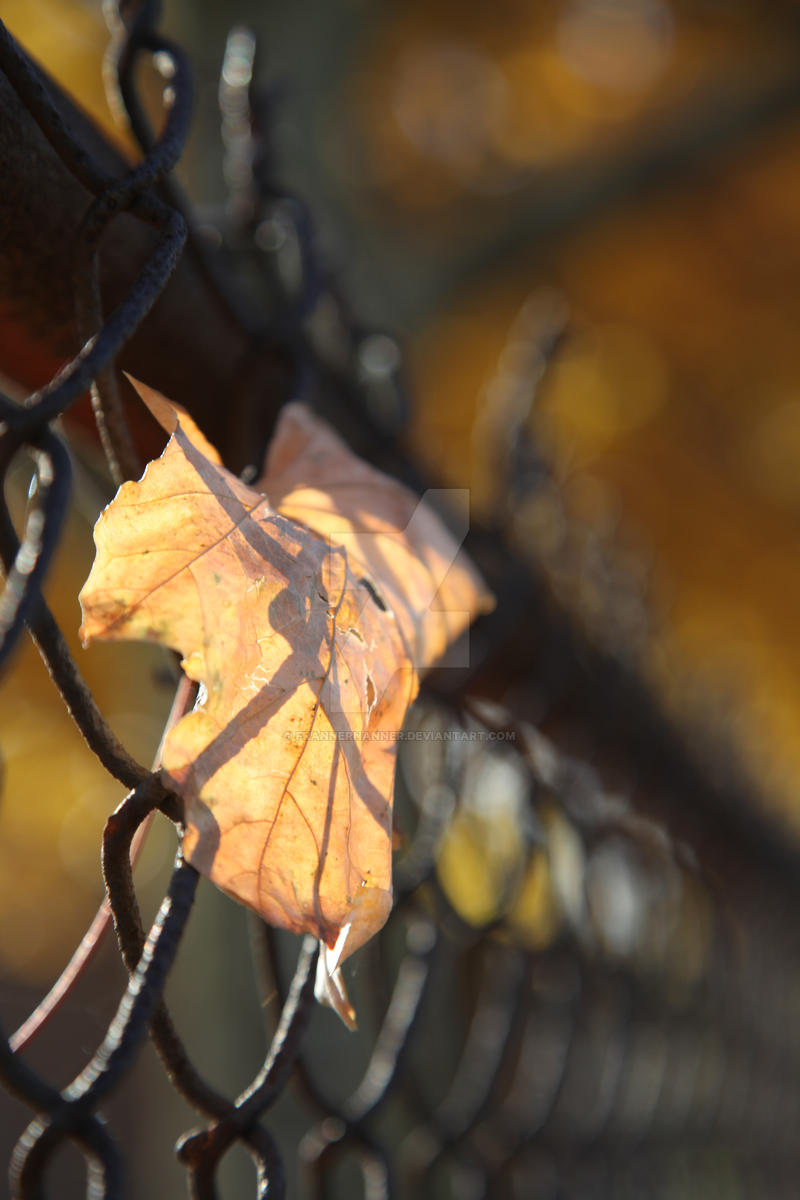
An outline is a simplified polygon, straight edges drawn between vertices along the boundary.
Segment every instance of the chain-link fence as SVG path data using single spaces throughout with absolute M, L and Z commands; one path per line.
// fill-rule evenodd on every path
M 398 766 L 396 906 L 386 929 L 362 953 L 353 985 L 362 1030 L 336 1039 L 314 1019 L 315 943 L 297 943 L 260 925 L 255 947 L 263 994 L 280 998 L 266 1061 L 236 1099 L 220 1093 L 196 1070 L 164 1005 L 163 992 L 195 894 L 198 875 L 179 856 L 152 930 L 142 929 L 130 866 L 132 839 L 155 808 L 180 819 L 159 778 L 133 760 L 107 727 L 41 595 L 68 502 L 71 462 L 53 423 L 89 388 L 109 465 L 117 480 L 139 474 L 137 451 L 126 424 L 114 366 L 175 270 L 187 233 L 182 199 L 168 179 L 187 134 L 191 84 L 184 56 L 155 31 L 156 5 L 121 5 L 114 46 L 119 91 L 143 153 L 139 166 L 120 174 L 91 152 L 62 99 L 3 29 L 0 56 L 9 113 L 25 109 L 54 155 L 90 196 L 74 235 L 76 328 L 83 349 L 23 406 L 2 398 L 2 470 L 27 455 L 34 481 L 21 535 L 4 508 L 0 539 L 6 581 L 0 609 L 4 661 L 28 628 L 79 731 L 107 770 L 131 791 L 105 826 L 103 873 L 129 983 L 100 1046 L 71 1084 L 59 1090 L 0 1038 L 3 1083 L 36 1114 L 16 1145 L 11 1164 L 12 1193 L 20 1198 L 62 1194 L 48 1166 L 65 1139 L 85 1154 L 89 1196 L 116 1197 L 124 1193 L 123 1156 L 101 1116 L 111 1090 L 124 1086 L 133 1057 L 149 1032 L 169 1079 L 204 1123 L 177 1147 L 194 1197 L 214 1197 L 218 1164 L 236 1142 L 256 1163 L 259 1196 L 296 1193 L 315 1196 L 548 1197 L 794 1196 L 800 1163 L 795 1131 L 800 1101 L 799 966 L 794 858 L 762 829 L 751 805 L 704 776 L 662 721 L 649 695 L 613 659 L 586 644 L 549 602 L 542 582 L 504 547 L 497 531 L 472 530 L 469 546 L 498 594 L 498 610 L 481 631 L 485 649 L 472 676 L 435 677 L 408 720 Z M 275 407 L 314 378 L 339 424 L 354 430 L 369 455 L 413 480 L 414 470 L 393 441 L 403 406 L 396 373 L 353 369 L 352 347 L 376 336 L 356 327 L 316 261 L 307 216 L 275 183 L 245 75 L 225 100 L 227 150 L 253 166 L 248 183 L 294 246 L 260 265 L 274 309 L 264 321 L 242 304 L 194 242 L 195 266 L 247 331 L 241 400 L 229 410 L 228 456 L 239 467 L 258 461 Z M 523 689 L 518 710 L 469 698 L 511 670 L 542 695 L 568 697 L 572 714 L 603 746 L 592 764 L 565 755 L 528 720 Z M 102 311 L 97 252 L 104 233 L 123 211 L 156 231 L 132 284 L 109 314 Z M 152 56 L 169 82 L 162 131 L 152 137 L 132 82 L 139 56 Z M 270 366 L 269 412 L 253 412 L 250 385 L 267 358 Z M 251 63 L 252 43 L 239 32 L 228 51 Z M 306 320 L 325 297 L 328 327 Z M 558 338 L 546 322 L 540 347 L 545 358 Z M 614 761 L 614 791 L 601 781 L 606 760 Z M 535 615 L 539 634 L 532 648 L 524 631 Z

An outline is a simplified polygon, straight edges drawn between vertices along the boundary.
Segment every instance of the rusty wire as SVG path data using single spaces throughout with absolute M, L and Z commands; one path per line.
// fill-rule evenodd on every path
M 288 1156 L 298 1160 L 306 1195 L 352 1195 L 348 1164 L 355 1165 L 364 1197 L 679 1197 L 690 1194 L 793 1196 L 800 1162 L 794 1134 L 800 1110 L 800 1038 L 791 1020 L 800 986 L 795 921 L 797 886 L 782 867 L 735 832 L 688 817 L 669 835 L 658 798 L 633 776 L 622 796 L 609 795 L 593 766 L 566 757 L 531 726 L 504 710 L 472 709 L 431 694 L 415 720 L 433 748 L 421 756 L 402 746 L 397 808 L 407 836 L 396 872 L 397 906 L 385 934 L 362 952 L 363 990 L 372 1012 L 372 1039 L 359 1082 L 347 1090 L 308 1053 L 317 947 L 304 941 L 289 977 L 276 937 L 261 926 L 264 991 L 277 991 L 281 1007 L 263 1065 L 236 1100 L 221 1094 L 196 1071 L 161 997 L 197 887 L 197 874 L 179 857 L 158 916 L 145 936 L 129 867 L 133 834 L 156 808 L 180 819 L 159 778 L 133 760 L 106 725 L 40 592 L 58 540 L 70 486 L 69 457 L 50 424 L 89 387 L 111 473 L 121 479 L 139 470 L 116 391 L 113 360 L 153 305 L 176 265 L 187 231 L 179 197 L 165 177 L 182 153 L 191 102 L 190 72 L 181 51 L 157 35 L 158 4 L 120 4 L 112 51 L 122 99 L 143 154 L 141 163 L 118 180 L 102 170 L 73 138 L 37 71 L 0 25 L 0 64 L 49 142 L 93 197 L 76 240 L 76 304 L 84 345 L 67 367 L 21 406 L 0 397 L 0 469 L 4 478 L 19 453 L 30 457 L 35 483 L 20 537 L 4 507 L 0 521 L 0 549 L 7 583 L 0 603 L 0 664 L 28 627 L 80 732 L 106 769 L 130 790 L 105 830 L 102 869 L 129 983 L 98 1050 L 68 1088 L 52 1087 L 0 1038 L 0 1072 L 6 1088 L 36 1113 L 18 1142 L 11 1165 L 12 1193 L 23 1200 L 45 1195 L 45 1173 L 58 1146 L 70 1139 L 87 1158 L 87 1196 L 114 1200 L 125 1188 L 121 1155 L 98 1109 L 124 1078 L 148 1030 L 170 1080 L 207 1125 L 183 1137 L 178 1149 L 192 1197 L 215 1198 L 217 1166 L 234 1142 L 244 1146 L 255 1162 L 259 1197 L 285 1195 Z M 511 754 L 526 791 L 526 864 L 547 863 L 559 917 L 534 945 L 513 924 L 510 900 L 478 926 L 464 918 L 438 871 L 437 854 L 474 764 L 466 750 L 478 735 L 498 761 Z M 341 300 L 313 257 L 307 212 L 294 200 L 290 206 L 303 269 L 300 281 L 281 278 L 280 263 L 261 252 L 260 266 L 279 300 L 259 336 L 275 338 L 296 364 L 295 389 L 332 378 L 361 414 L 371 403 L 378 436 L 392 434 L 402 402 L 399 379 L 359 375 L 359 348 L 372 334 L 348 322 Z M 672 897 L 659 953 L 616 946 L 592 904 L 593 884 L 610 863 L 643 881 L 651 909 Z M 97 281 L 96 245 L 105 226 L 124 210 L 155 227 L 159 240 L 126 299 L 108 316 L 102 312 Z M 140 54 L 155 55 L 170 76 L 163 131 L 152 136 L 132 82 Z M 688 895 L 710 919 L 711 931 L 701 966 L 689 972 L 680 906 Z M 258 142 L 249 232 L 285 201 Z M 262 1120 L 293 1088 L 308 1118 L 290 1144 L 280 1144 Z M 324 294 L 345 337 L 345 352 L 330 356 L 330 339 L 303 323 Z M 242 127 L 257 140 L 259 121 L 250 114 Z

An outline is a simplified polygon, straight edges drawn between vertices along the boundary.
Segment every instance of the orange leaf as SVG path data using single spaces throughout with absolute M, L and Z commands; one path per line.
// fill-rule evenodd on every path
M 492 599 L 439 520 L 402 486 L 359 460 L 325 424 L 299 405 L 290 406 L 280 419 L 259 490 L 246 486 L 224 468 L 191 419 L 146 387 L 134 385 L 171 436 L 160 458 L 150 463 L 140 481 L 124 484 L 95 524 L 96 560 L 81 594 L 83 639 L 145 639 L 179 650 L 186 674 L 203 685 L 196 707 L 166 735 L 162 767 L 185 806 L 184 854 L 203 874 L 272 924 L 317 936 L 324 944 L 322 978 L 328 999 L 347 1020 L 353 1015 L 334 976 L 340 963 L 382 926 L 391 908 L 391 808 L 397 737 L 423 671 Z

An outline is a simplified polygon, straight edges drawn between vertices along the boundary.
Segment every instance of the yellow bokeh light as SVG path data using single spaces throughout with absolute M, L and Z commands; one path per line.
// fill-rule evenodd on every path
M 653 340 L 639 328 L 615 323 L 596 326 L 573 339 L 553 367 L 542 389 L 541 409 L 559 448 L 574 466 L 582 465 L 607 449 L 611 443 L 650 421 L 666 401 L 668 384 L 665 360 Z

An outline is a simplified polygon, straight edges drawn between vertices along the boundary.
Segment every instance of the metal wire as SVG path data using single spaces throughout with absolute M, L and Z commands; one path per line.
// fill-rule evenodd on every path
M 0 64 L 44 136 L 92 197 L 75 240 L 76 311 L 85 344 L 69 364 L 21 407 L 0 396 L 0 475 L 4 480 L 19 454 L 29 457 L 35 482 L 20 535 L 2 506 L 0 548 L 6 580 L 0 604 L 0 665 L 11 655 L 27 625 L 82 736 L 109 773 L 132 790 L 106 824 L 102 870 L 129 983 L 97 1051 L 69 1087 L 55 1088 L 0 1038 L 0 1079 L 36 1115 L 19 1138 L 11 1163 L 11 1194 L 21 1200 L 47 1195 L 48 1167 L 66 1139 L 87 1159 L 87 1196 L 117 1198 L 124 1187 L 121 1155 L 98 1110 L 122 1083 L 148 1030 L 172 1084 L 207 1124 L 185 1136 L 177 1147 L 192 1197 L 216 1198 L 218 1166 L 233 1144 L 242 1144 L 255 1162 L 258 1197 L 283 1197 L 295 1164 L 307 1196 L 421 1197 L 646 1197 L 794 1195 L 800 1160 L 795 1134 L 800 1108 L 798 885 L 788 870 L 736 830 L 685 807 L 673 788 L 668 816 L 658 790 L 641 781 L 641 748 L 619 794 L 608 793 L 595 766 L 565 757 L 541 732 L 503 708 L 465 707 L 429 693 L 401 746 L 397 802 L 403 844 L 396 870 L 397 905 L 384 934 L 361 952 L 357 986 L 366 1032 L 316 1055 L 310 1038 L 317 947 L 305 940 L 288 973 L 282 941 L 260 925 L 263 990 L 277 992 L 281 1005 L 263 1064 L 237 1099 L 221 1093 L 197 1072 L 164 1004 L 163 991 L 197 888 L 197 875 L 179 856 L 153 929 L 144 934 L 130 868 L 131 839 L 154 808 L 181 817 L 160 779 L 134 761 L 109 730 L 40 591 L 59 540 L 70 484 L 69 457 L 50 424 L 89 387 L 109 467 L 119 480 L 139 467 L 116 389 L 114 359 L 158 298 L 178 260 L 187 232 L 177 193 L 167 179 L 185 141 L 191 103 L 190 71 L 181 50 L 157 35 L 158 3 L 123 3 L 116 15 L 112 57 L 121 99 L 144 158 L 120 179 L 109 176 L 76 141 L 40 75 L 0 24 Z M 333 382 L 359 422 L 367 414 L 379 449 L 396 430 L 404 408 L 395 352 L 353 323 L 314 254 L 307 210 L 281 193 L 264 148 L 264 113 L 249 75 L 235 99 L 239 120 L 227 136 L 245 138 L 254 169 L 247 201 L 237 204 L 236 240 L 248 233 L 271 306 L 258 336 L 274 338 L 294 363 L 294 389 Z M 158 240 L 125 300 L 109 315 L 102 313 L 96 249 L 104 229 L 123 211 L 154 227 Z M 494 898 L 480 917 L 472 912 L 441 864 L 455 831 L 473 828 Z M 132 81 L 141 54 L 155 56 L 170 80 L 162 131 L 152 135 Z M 493 861 L 483 796 L 515 795 L 513 855 Z M 278 220 L 298 251 L 290 270 L 270 242 L 264 224 Z M 280 1114 L 291 1092 L 295 1101 L 282 1142 L 263 1122 L 266 1113 Z M 353 1044 L 364 1066 L 352 1084 Z M 508 484 L 520 488 L 523 463 Z

